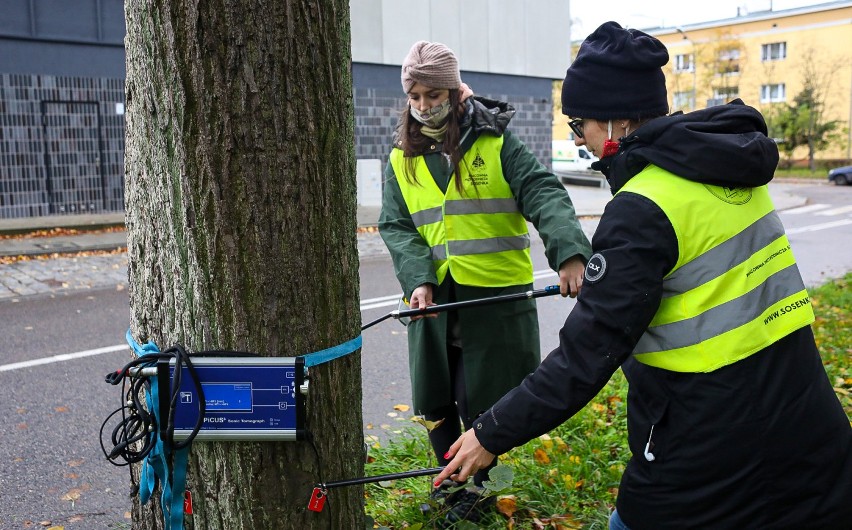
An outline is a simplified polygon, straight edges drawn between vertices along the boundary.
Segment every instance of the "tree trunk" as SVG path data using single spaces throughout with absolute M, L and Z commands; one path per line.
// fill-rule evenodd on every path
M 360 332 L 353 113 L 351 94 L 349 8 L 347 0 L 126 0 L 127 109 L 126 188 L 131 319 L 131 332 L 139 343 L 152 339 L 162 350 L 178 343 L 193 351 L 227 349 L 254 352 L 267 356 L 296 356 L 328 348 L 357 337 Z M 188 489 L 192 491 L 194 514 L 185 518 L 187 528 L 216 529 L 364 528 L 363 487 L 337 488 L 322 514 L 306 510 L 312 487 L 318 481 L 363 475 L 364 452 L 361 409 L 360 352 L 311 368 L 306 427 L 313 433 L 317 454 L 308 442 L 193 442 L 190 453 Z M 147 506 L 133 500 L 133 529 L 163 529 L 157 492 Z

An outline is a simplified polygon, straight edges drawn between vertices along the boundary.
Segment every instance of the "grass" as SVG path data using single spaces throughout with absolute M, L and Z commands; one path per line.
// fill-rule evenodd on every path
M 819 167 L 812 173 L 807 167 L 803 168 L 797 168 L 787 168 L 786 169 L 778 168 L 775 173 L 774 178 L 776 179 L 783 178 L 810 179 L 827 182 L 829 170 L 823 167 Z
M 547 528 L 557 530 L 575 529 L 606 530 L 609 513 L 614 505 L 620 478 L 629 456 L 626 440 L 626 382 L 620 369 L 594 400 L 570 420 L 550 433 L 500 457 L 499 469 L 512 475 L 494 490 L 499 494 L 498 511 L 477 525 L 456 525 L 459 530 L 470 528 L 527 530 Z M 851 274 L 809 291 L 816 315 L 814 330 L 828 376 L 847 415 L 852 418 L 852 327 Z M 416 530 L 433 527 L 435 522 L 443 517 L 441 506 L 434 506 L 429 516 L 421 512 L 420 505 L 428 502 L 432 477 L 426 477 L 366 485 L 366 510 L 376 528 Z M 369 476 L 437 466 L 423 427 L 413 423 L 390 438 L 386 445 L 373 443 L 366 472 Z

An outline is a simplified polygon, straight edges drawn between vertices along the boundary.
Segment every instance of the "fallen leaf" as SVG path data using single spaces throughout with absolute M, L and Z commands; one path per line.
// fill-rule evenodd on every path
M 512 517 L 517 510 L 516 497 L 512 495 L 499 498 L 496 503 L 497 511 L 507 517 Z
M 422 425 L 430 432 L 441 425 L 444 421 L 443 417 L 441 420 L 434 421 L 430 421 L 420 416 L 412 416 L 411 421 L 418 423 Z
M 544 465 L 550 464 L 550 459 L 545 450 L 539 448 L 534 451 L 534 458 L 537 463 Z
M 84 463 L 84 459 L 75 459 L 68 462 L 68 466 L 71 467 L 77 467 L 83 464 Z
M 69 412 L 69 409 L 65 406 L 54 407 L 55 412 L 59 412 L 60 413 L 65 412 Z
M 407 405 L 405 404 L 398 404 L 393 407 L 395 411 L 396 410 L 404 412 L 409 410 L 411 408 Z

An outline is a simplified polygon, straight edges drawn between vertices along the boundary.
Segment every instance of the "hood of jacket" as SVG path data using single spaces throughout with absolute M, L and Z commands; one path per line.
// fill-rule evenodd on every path
M 767 127 L 761 113 L 737 99 L 727 104 L 687 113 L 678 113 L 649 121 L 627 136 L 621 138 L 618 152 L 610 158 L 595 163 L 594 169 L 601 170 L 607 177 L 614 194 L 627 182 L 649 164 L 653 164 L 688 180 L 726 187 L 754 187 L 766 184 L 772 179 L 779 159 L 776 142 L 767 137 Z
M 508 103 L 479 96 L 474 96 L 465 100 L 466 106 L 466 111 L 464 116 L 460 122 L 460 127 L 463 128 L 470 126 L 475 133 L 479 133 L 486 132 L 498 136 L 503 134 L 516 111 L 512 106 Z

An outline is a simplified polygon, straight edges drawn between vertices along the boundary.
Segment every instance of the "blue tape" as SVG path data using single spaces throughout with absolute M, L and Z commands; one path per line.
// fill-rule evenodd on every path
M 153 494 L 156 482 L 155 477 L 159 479 L 161 486 L 161 504 L 163 511 L 165 530 L 182 530 L 184 519 L 184 499 L 186 472 L 188 456 L 188 447 L 175 451 L 172 456 L 174 461 L 170 472 L 168 462 L 171 451 L 155 431 L 149 435 L 153 438 L 154 446 L 149 454 L 143 459 L 140 477 L 140 503 L 144 505 L 148 502 Z M 155 416 L 156 424 L 160 426 L 158 378 L 150 378 L 150 392 L 146 391 L 145 397 L 148 408 Z M 144 345 L 138 344 L 134 339 L 130 329 L 127 330 L 126 339 L 131 348 L 139 357 L 160 352 L 157 346 L 150 340 Z
M 362 347 L 362 336 L 361 335 L 351 340 L 336 346 L 301 356 L 305 359 L 305 368 L 318 365 L 352 353 L 356 351 Z

